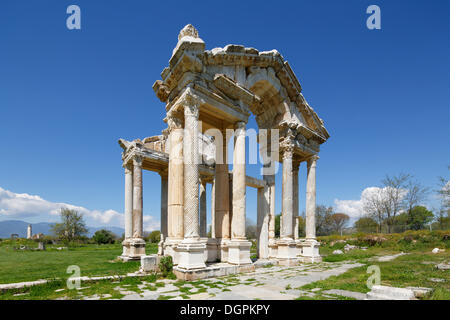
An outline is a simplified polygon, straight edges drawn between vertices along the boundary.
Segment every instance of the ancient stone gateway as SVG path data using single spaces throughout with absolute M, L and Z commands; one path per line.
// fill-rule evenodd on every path
M 251 243 L 247 240 L 245 232 L 246 198 L 246 185 L 258 189 L 257 223 L 259 259 L 270 259 L 285 264 L 320 261 L 319 246 L 315 234 L 316 189 L 316 164 L 320 147 L 329 137 L 322 121 L 302 96 L 300 84 L 288 63 L 276 50 L 260 52 L 256 49 L 235 45 L 205 51 L 205 44 L 191 24 L 182 29 L 168 66 L 161 72 L 162 80 L 155 81 L 153 88 L 159 99 L 166 104 L 166 122 L 168 126 L 161 135 L 132 141 L 119 140 L 125 172 L 125 236 L 122 259 L 138 259 L 145 254 L 145 243 L 142 238 L 143 228 L 142 170 L 157 171 L 161 177 L 161 239 L 159 254 L 172 256 L 176 266 L 174 270 L 179 278 L 189 279 L 254 269 L 250 256 Z M 252 113 L 258 125 L 261 153 L 265 159 L 261 179 L 246 176 L 246 123 Z M 306 190 L 306 239 L 300 239 L 298 235 L 298 173 L 301 162 L 306 162 L 307 173 Z M 282 223 L 279 240 L 275 238 L 275 186 L 276 160 L 282 164 Z M 206 183 L 212 183 L 212 236 L 208 239 L 206 229 Z M 233 142 L 233 162 L 228 164 L 228 144 Z

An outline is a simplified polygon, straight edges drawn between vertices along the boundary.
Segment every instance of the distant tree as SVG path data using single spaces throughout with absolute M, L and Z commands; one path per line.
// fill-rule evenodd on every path
M 350 218 L 347 214 L 343 213 L 335 213 L 330 216 L 331 227 L 333 231 L 337 233 L 341 233 L 342 230 L 348 222 Z
M 386 215 L 385 221 L 388 227 L 388 233 L 392 233 L 391 232 L 392 227 L 395 222 L 395 218 L 398 213 L 403 209 L 404 205 L 403 200 L 407 191 L 406 188 L 407 184 L 411 177 L 409 174 L 405 174 L 401 173 L 401 174 L 392 177 L 388 175 L 382 180 L 383 185 L 384 195 L 382 198 L 382 206 Z
M 407 192 L 403 199 L 405 209 L 407 213 L 409 218 L 407 222 L 408 225 L 412 225 L 414 220 L 412 212 L 413 208 L 421 204 L 426 198 L 429 192 L 428 188 L 423 186 L 415 180 L 413 180 L 412 175 L 406 185 Z
M 155 230 L 150 233 L 148 237 L 148 241 L 152 243 L 159 243 L 161 239 L 161 234 L 159 230 Z
M 301 215 L 299 215 L 297 219 L 298 219 L 298 231 L 299 237 L 304 237 L 305 235 L 305 230 L 306 224 L 305 215 L 303 214 Z
M 367 217 L 362 217 L 355 221 L 354 226 L 357 230 L 359 232 L 368 233 L 377 232 L 378 228 L 378 223 L 373 218 L 366 216 Z
M 377 232 L 381 232 L 381 228 L 386 216 L 384 208 L 384 200 L 383 189 L 379 188 L 375 188 L 368 196 L 363 199 L 363 205 L 364 211 L 366 215 L 377 223 Z
M 441 201 L 441 210 L 445 212 L 446 211 L 448 215 L 450 212 L 450 181 L 446 179 L 443 177 L 439 177 L 439 180 L 437 194 Z
M 429 223 L 433 221 L 434 217 L 433 213 L 423 206 L 415 206 L 409 213 L 406 211 L 400 214 L 396 218 L 396 222 L 395 224 L 399 227 L 403 228 L 397 228 L 398 230 L 403 231 L 406 229 L 415 230 L 420 230 L 425 228 Z
M 315 220 L 316 224 L 316 235 L 328 235 L 332 233 L 333 227 L 333 222 L 331 217 L 334 213 L 334 211 L 333 207 L 329 206 L 329 207 L 322 205 L 317 205 L 316 210 Z
M 432 228 L 435 229 L 445 230 L 450 229 L 450 213 L 442 208 L 439 210 L 438 210 L 436 215 L 435 216 L 435 221 L 432 225 Z
M 60 239 L 69 242 L 80 238 L 88 232 L 84 221 L 83 220 L 83 215 L 75 210 L 73 210 L 66 208 L 60 208 L 60 214 L 62 222 L 52 225 L 52 230 L 55 235 Z
M 94 241 L 98 244 L 109 244 L 114 243 L 115 239 L 115 235 L 110 231 L 105 229 L 101 229 L 101 230 L 96 231 L 93 236 L 92 239 Z
M 281 213 L 275 216 L 275 237 L 280 237 L 281 218 Z

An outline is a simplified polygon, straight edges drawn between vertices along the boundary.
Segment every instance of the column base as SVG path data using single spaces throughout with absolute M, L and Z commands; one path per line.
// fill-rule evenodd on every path
M 277 241 L 277 258 L 281 260 L 297 260 L 298 258 L 297 256 L 299 252 L 296 243 L 293 239 L 281 239 Z
M 252 262 L 250 258 L 250 254 L 251 242 L 246 240 L 231 240 L 228 244 L 228 263 L 232 264 L 239 265 L 251 264 Z
M 228 262 L 229 252 L 228 243 L 229 245 L 230 240 L 228 239 L 216 239 L 217 243 L 217 247 L 218 259 L 220 262 Z
M 273 259 L 277 258 L 278 252 L 278 248 L 275 239 L 269 239 L 269 246 L 268 244 L 269 249 L 269 253 L 268 255 L 269 259 Z
M 140 260 L 141 256 L 145 256 L 145 245 L 146 245 L 145 241 L 141 238 L 128 238 L 130 239 L 126 239 L 122 242 L 123 250 L 122 255 L 118 257 L 124 261 L 127 261 Z
M 203 261 L 206 263 L 208 260 L 208 246 L 207 248 L 208 238 L 206 237 L 201 237 L 199 241 L 200 243 L 204 244 L 205 248 L 204 252 L 204 256 Z
M 322 258 L 319 253 L 319 248 L 320 244 L 317 240 L 313 239 L 307 239 L 301 243 L 302 249 L 301 257 L 303 263 L 304 262 L 313 263 L 322 261 Z
M 163 245 L 163 255 L 166 256 L 170 256 L 172 257 L 173 265 L 178 265 L 179 261 L 179 255 L 177 250 L 177 246 L 181 243 L 182 239 L 176 239 L 166 238 Z
M 190 239 L 186 239 L 179 243 L 176 249 L 179 259 L 178 264 L 178 268 L 187 270 L 200 269 L 206 267 L 205 262 L 205 256 L 206 244 L 200 240 Z

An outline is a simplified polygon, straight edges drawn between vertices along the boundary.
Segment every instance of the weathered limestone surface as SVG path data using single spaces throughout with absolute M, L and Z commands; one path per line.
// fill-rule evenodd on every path
M 27 239 L 31 239 L 32 237 L 32 226 L 30 223 L 27 228 Z
M 183 153 L 183 138 L 184 132 L 181 128 L 180 119 L 174 118 L 168 122 L 171 129 L 170 136 L 170 149 L 168 175 L 168 188 L 170 191 L 168 194 L 168 235 L 169 239 L 178 240 L 182 240 L 184 236 L 183 227 L 184 229 L 184 183 L 183 178 L 184 174 Z
M 215 174 L 215 196 L 214 194 L 215 202 L 215 234 L 216 238 L 221 239 L 230 239 L 230 215 L 229 196 L 230 198 L 229 188 L 228 163 L 216 163 Z M 227 152 L 227 147 L 228 145 L 225 133 L 223 136 L 223 146 L 221 151 L 219 147 L 215 151 L 219 153 L 222 152 L 223 158 L 225 162 Z
M 385 286 L 378 285 L 374 285 L 371 289 L 371 291 L 367 293 L 366 299 L 369 300 L 415 300 L 416 298 L 413 290 L 405 288 L 400 288 Z
M 143 232 L 143 206 L 142 173 L 142 158 L 134 158 L 133 161 L 133 238 L 142 238 Z
M 125 219 L 125 239 L 128 239 L 132 237 L 133 209 L 133 173 L 131 165 L 126 165 L 125 168 L 125 213 L 124 211 Z

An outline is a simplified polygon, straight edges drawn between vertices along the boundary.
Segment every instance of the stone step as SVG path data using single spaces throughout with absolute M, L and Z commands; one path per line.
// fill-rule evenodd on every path
M 410 300 L 415 299 L 415 295 L 413 290 L 404 288 L 391 287 L 387 286 L 375 285 L 367 295 L 371 297 L 377 297 L 375 296 L 383 297 L 380 299 L 395 300 Z

